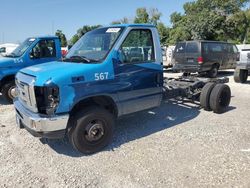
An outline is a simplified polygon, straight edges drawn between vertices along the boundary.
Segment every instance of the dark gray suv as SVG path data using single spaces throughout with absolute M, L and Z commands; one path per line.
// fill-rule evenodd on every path
M 173 70 L 175 71 L 189 73 L 197 72 L 201 73 L 206 72 L 209 77 L 217 77 L 218 70 L 229 69 L 236 69 L 236 63 L 239 57 L 239 53 L 236 45 L 230 43 L 214 41 L 186 41 L 177 43 L 174 51 L 173 58 L 173 63 L 174 65 Z

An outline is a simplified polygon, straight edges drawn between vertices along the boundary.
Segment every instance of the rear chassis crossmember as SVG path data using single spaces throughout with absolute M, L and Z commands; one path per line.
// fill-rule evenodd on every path
M 182 77 L 174 78 L 164 78 L 164 82 L 163 86 L 164 92 L 163 91 L 164 95 L 163 94 L 164 99 L 179 98 L 183 98 L 188 99 L 194 101 L 199 101 L 200 96 L 202 89 L 207 83 L 212 82 L 218 84 L 224 84 L 229 82 L 229 78 L 224 77 L 220 78 L 206 78 L 194 76 L 180 76 Z

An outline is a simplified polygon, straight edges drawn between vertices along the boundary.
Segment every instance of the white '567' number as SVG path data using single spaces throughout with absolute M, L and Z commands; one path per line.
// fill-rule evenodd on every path
M 105 72 L 101 73 L 95 73 L 95 79 L 96 81 L 100 80 L 104 80 L 108 79 L 108 72 Z

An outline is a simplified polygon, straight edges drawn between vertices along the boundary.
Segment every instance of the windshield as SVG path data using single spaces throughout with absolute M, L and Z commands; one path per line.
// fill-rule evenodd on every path
M 8 55 L 6 56 L 14 57 L 18 57 L 22 56 L 25 52 L 31 45 L 35 40 L 34 38 L 29 38 L 27 39 L 19 46 L 11 53 Z
M 85 34 L 70 50 L 66 57 L 66 62 L 68 58 L 69 59 L 73 59 L 82 60 L 88 62 L 88 63 L 92 61 L 97 62 L 105 58 L 116 41 L 120 35 L 123 29 L 124 28 L 118 27 L 113 27 L 111 28 L 102 28 L 94 30 Z

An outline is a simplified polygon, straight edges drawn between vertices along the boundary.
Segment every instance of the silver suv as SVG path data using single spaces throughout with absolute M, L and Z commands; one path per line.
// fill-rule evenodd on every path
M 247 81 L 250 71 L 250 49 L 242 49 L 240 53 L 240 61 L 237 62 L 237 66 L 234 74 L 234 78 L 235 82 L 240 83 L 245 83 Z

